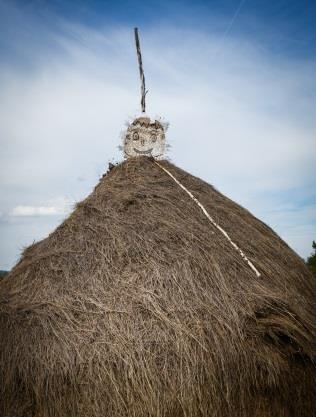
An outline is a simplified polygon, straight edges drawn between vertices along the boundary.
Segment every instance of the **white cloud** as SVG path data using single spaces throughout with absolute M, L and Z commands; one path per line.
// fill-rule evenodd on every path
M 64 198 L 59 198 L 52 202 L 56 203 L 54 205 L 40 206 L 34 206 L 20 205 L 15 207 L 10 211 L 9 215 L 13 217 L 44 216 L 53 216 L 67 214 L 70 210 L 70 201 Z
M 29 206 L 18 206 L 14 208 L 10 214 L 12 215 L 10 216 L 44 216 L 51 215 L 62 214 L 62 213 L 59 209 L 59 208 L 53 206 L 49 207 L 45 207 L 37 206 L 39 207 Z

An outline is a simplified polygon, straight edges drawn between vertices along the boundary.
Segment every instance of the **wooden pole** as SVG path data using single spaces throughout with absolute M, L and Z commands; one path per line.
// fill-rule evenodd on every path
M 145 113 L 146 109 L 145 98 L 147 93 L 145 85 L 145 79 L 143 67 L 142 63 L 142 59 L 140 45 L 138 32 L 138 28 L 134 28 L 135 40 L 136 48 L 138 59 L 139 69 L 141 84 L 141 108 L 143 113 Z

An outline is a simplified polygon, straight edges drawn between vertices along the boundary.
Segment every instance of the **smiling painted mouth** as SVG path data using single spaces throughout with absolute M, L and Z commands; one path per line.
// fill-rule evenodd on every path
M 146 151 L 142 151 L 138 150 L 135 148 L 133 148 L 136 153 L 145 155 L 150 154 L 151 154 L 151 153 L 153 150 L 153 148 L 150 149 Z

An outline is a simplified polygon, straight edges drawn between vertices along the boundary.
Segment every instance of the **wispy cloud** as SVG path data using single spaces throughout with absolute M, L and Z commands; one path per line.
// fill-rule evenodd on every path
M 223 192 L 248 208 L 274 228 L 304 257 L 309 253 L 307 247 L 312 234 L 316 234 L 313 212 L 316 207 L 316 198 L 310 194 L 316 183 L 314 174 L 316 159 L 316 121 L 314 115 L 316 100 L 315 61 L 311 59 L 307 61 L 274 55 L 262 49 L 259 41 L 246 36 L 234 37 L 220 35 L 201 29 L 182 29 L 165 24 L 141 31 L 145 71 L 149 90 L 148 99 L 148 111 L 152 116 L 161 115 L 171 122 L 167 137 L 171 146 L 169 157 L 178 165 L 212 183 Z M 120 132 L 124 127 L 124 121 L 138 112 L 139 90 L 137 67 L 132 30 L 123 26 L 114 29 L 106 27 L 93 30 L 83 26 L 63 21 L 45 28 L 38 26 L 38 41 L 26 46 L 26 58 L 32 65 L 25 69 L 25 64 L 0 64 L 0 132 L 3 149 L 0 162 L 2 192 L 0 198 L 1 211 L 16 218 L 24 217 L 23 230 L 31 230 L 36 221 L 33 216 L 52 219 L 56 215 L 56 222 L 48 224 L 53 228 L 64 212 L 62 206 L 49 202 L 53 196 L 60 195 L 71 201 L 77 201 L 89 193 L 110 160 L 123 158 L 117 148 L 120 143 Z M 295 194 L 295 217 L 289 208 Z M 309 196 L 308 209 L 301 209 L 302 204 Z M 22 49 L 24 41 L 20 38 L 14 41 Z M 29 231 L 21 243 L 25 245 L 30 238 Z M 9 257 L 11 264 L 16 256 L 13 250 Z M 297 198 L 300 189 L 306 191 Z M 34 238 L 43 237 L 38 231 Z M 12 234 L 11 239 L 18 239 Z

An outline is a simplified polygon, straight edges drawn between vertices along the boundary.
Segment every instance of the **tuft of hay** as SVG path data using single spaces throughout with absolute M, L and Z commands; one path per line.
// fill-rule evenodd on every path
M 316 415 L 316 321 L 315 316 L 316 282 L 300 258 L 267 226 L 241 207 L 221 194 L 211 186 L 165 161 L 160 162 L 193 193 L 216 221 L 224 228 L 261 273 L 261 277 L 257 277 L 230 244 L 211 224 L 190 198 L 149 158 L 141 157 L 128 160 L 115 167 L 102 179 L 91 195 L 78 205 L 72 214 L 48 237 L 26 249 L 20 261 L 0 283 L 0 416 L 7 417 L 309 417 Z

